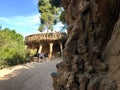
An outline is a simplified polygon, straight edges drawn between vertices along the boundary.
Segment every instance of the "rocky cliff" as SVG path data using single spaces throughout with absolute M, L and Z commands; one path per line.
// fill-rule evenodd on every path
M 120 77 L 119 79 L 120 73 L 120 15 L 117 24 L 116 22 L 114 29 L 112 33 L 112 35 L 108 43 L 107 44 L 107 45 L 103 53 L 103 58 L 108 65 L 109 65 L 109 69 L 107 73 L 107 77 L 108 77 L 116 81 L 118 88 L 118 90 L 120 90 Z
M 118 20 L 120 11 L 120 1 L 118 0 L 62 0 L 62 6 L 64 7 L 65 11 L 65 18 L 68 25 L 68 39 L 65 46 L 64 53 L 64 57 L 63 61 L 59 64 L 57 66 L 57 74 L 53 76 L 53 81 L 54 81 L 53 85 L 55 90 L 120 90 L 120 82 L 119 75 L 120 67 L 119 63 L 120 61 L 119 57 L 120 53 L 120 45 L 119 47 L 120 42 L 119 38 L 120 24 L 119 26 L 120 21 Z

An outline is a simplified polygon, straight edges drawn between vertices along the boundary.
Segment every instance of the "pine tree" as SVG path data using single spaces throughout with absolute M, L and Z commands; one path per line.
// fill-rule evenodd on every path
M 53 5 L 52 6 L 51 0 L 39 0 L 38 4 L 39 10 L 39 11 L 41 15 L 40 17 L 41 25 L 40 25 L 38 30 L 41 32 L 45 30 L 49 31 L 50 29 L 52 32 L 53 28 L 53 24 L 54 25 L 59 21 L 60 11 L 61 9 Z

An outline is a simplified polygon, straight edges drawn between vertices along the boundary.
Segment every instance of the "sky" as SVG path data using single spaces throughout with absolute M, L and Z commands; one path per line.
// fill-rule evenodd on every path
M 38 0 L 0 0 L 0 24 L 2 27 L 2 29 L 7 28 L 16 30 L 16 32 L 22 34 L 24 37 L 31 34 L 40 33 L 38 30 L 38 28 L 40 24 L 40 13 L 38 12 L 38 8 L 37 4 Z M 58 30 L 55 31 L 60 31 L 61 27 L 63 26 L 62 23 L 59 23 L 53 28 Z

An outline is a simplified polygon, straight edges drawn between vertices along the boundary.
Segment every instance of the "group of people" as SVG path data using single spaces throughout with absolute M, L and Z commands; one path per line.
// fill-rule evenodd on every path
M 37 55 L 38 59 L 41 63 L 42 60 L 44 62 L 48 57 L 48 53 L 46 52 L 41 52 L 43 53 L 38 53 Z

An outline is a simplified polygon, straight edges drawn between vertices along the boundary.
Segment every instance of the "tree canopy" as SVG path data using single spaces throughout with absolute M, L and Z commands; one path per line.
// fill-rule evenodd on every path
M 9 66 L 7 65 L 12 65 L 19 64 L 25 61 L 22 60 L 24 59 L 22 59 L 25 48 L 24 42 L 23 40 L 23 36 L 20 34 L 16 33 L 16 32 L 15 30 L 11 30 L 8 28 L 3 29 L 5 30 L 0 30 L 0 68 L 1 68 L 6 65 Z
M 59 21 L 60 11 L 61 9 L 52 4 L 53 3 L 52 0 L 39 0 L 38 5 L 40 14 L 41 14 L 40 18 L 41 24 L 38 30 L 42 32 L 44 30 L 48 30 L 46 31 L 50 30 L 53 30 L 53 25 L 54 25 Z

